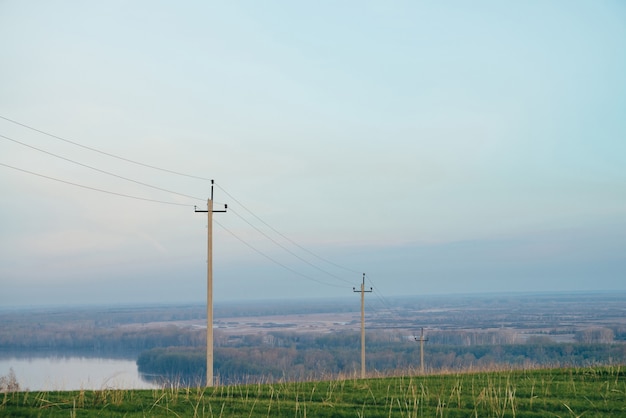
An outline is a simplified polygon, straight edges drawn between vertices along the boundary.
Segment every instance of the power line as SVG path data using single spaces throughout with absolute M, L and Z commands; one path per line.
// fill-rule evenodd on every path
M 218 222 L 219 221 L 214 220 L 215 223 L 238 240 L 258 254 L 264 257 L 279 266 L 288 271 L 306 279 L 322 284 L 335 287 L 342 288 L 344 287 L 334 284 L 325 282 L 314 278 L 308 275 L 302 273 L 276 260 L 255 247 L 241 238 L 224 226 Z
M 212 180 L 204 177 L 188 174 L 144 163 L 84 145 L 68 139 L 36 128 L 1 115 L 0 119 L 7 121 L 33 131 L 70 144 L 126 162 L 172 174 L 207 181 Z M 0 134 L 2 138 L 81 166 L 112 176 L 147 187 L 196 200 L 204 200 L 204 199 L 162 188 L 112 173 L 53 153 L 27 144 Z M 353 269 L 344 266 L 327 259 L 307 249 L 283 234 L 249 209 L 222 187 L 217 185 L 223 192 L 259 221 L 275 233 L 296 247 L 321 261 L 341 269 L 354 273 L 361 273 Z M 60 179 L 12 166 L 0 162 L 2 166 L 33 175 L 70 185 L 86 189 L 133 199 L 165 204 L 183 206 L 189 206 L 184 204 L 140 197 L 97 188 Z M 349 281 L 331 273 L 310 262 L 287 248 L 235 212 L 235 214 L 272 242 L 303 262 L 320 271 L 330 276 L 349 283 Z M 304 278 L 328 285 L 340 287 L 336 285 L 323 282 L 301 273 L 275 260 L 246 242 L 218 223 L 224 229 L 247 246 L 276 264 Z
M 283 234 L 261 218 L 248 208 L 220 185 L 216 183 L 215 185 L 231 199 L 238 204 L 251 215 L 268 228 L 295 246 L 314 257 L 324 262 L 347 271 L 360 274 L 360 272 L 326 259 L 314 253 Z M 260 229 L 244 218 L 231 208 L 231 211 L 249 225 L 275 244 L 292 255 L 309 265 L 331 276 L 339 279 L 343 281 L 348 282 L 347 280 L 328 272 L 296 254 L 272 238 Z M 386 309 L 391 309 L 391 306 L 382 294 L 374 284 L 372 278 L 368 275 L 366 276 L 372 285 L 372 287 L 377 298 Z
M 144 186 L 169 193 L 197 200 L 204 201 L 204 199 L 189 195 L 173 191 L 128 178 L 120 175 L 115 174 L 105 170 L 99 169 L 95 167 L 85 164 L 79 162 L 62 156 L 42 149 L 25 143 L 15 139 L 8 137 L 4 135 L 0 134 L 0 137 L 18 144 L 52 156 L 72 163 L 81 166 L 88 168 L 92 170 L 112 176 L 118 178 Z
M 9 168 L 26 173 L 62 183 L 74 186 L 99 192 L 133 199 L 158 203 L 172 205 L 183 206 L 187 207 L 191 205 L 174 202 L 163 201 L 159 200 L 140 197 L 106 190 L 84 185 L 60 179 L 23 169 L 6 164 L 0 162 L 0 165 Z
M 378 289 L 374 284 L 373 280 L 370 276 L 366 274 L 365 278 L 366 277 L 370 283 L 374 291 L 374 293 L 377 297 L 387 309 L 391 309 L 391 306 Z
M 359 271 L 346 267 L 324 258 L 307 249 L 283 234 L 258 216 L 239 201 L 216 182 L 216 186 L 219 188 L 228 196 L 254 217 L 274 232 L 289 242 L 293 245 L 304 251 L 314 257 L 324 262 L 344 270 L 358 274 L 362 274 Z
M 349 281 L 339 276 L 333 274 L 312 263 L 295 253 L 278 242 L 247 220 L 234 210 L 230 207 L 232 213 L 233 213 L 253 228 L 272 242 L 276 245 L 284 250 L 301 261 L 314 268 L 334 278 L 338 279 L 347 283 L 352 283 Z
M 107 152 L 75 142 L 70 140 L 44 131 L 0 115 L 0 119 L 2 119 L 15 124 L 39 133 L 70 144 L 95 152 L 130 163 L 160 171 L 181 176 L 207 181 L 211 180 L 208 178 L 187 174 L 144 163 Z

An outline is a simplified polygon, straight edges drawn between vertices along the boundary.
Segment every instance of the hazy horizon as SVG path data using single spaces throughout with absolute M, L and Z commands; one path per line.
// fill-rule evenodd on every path
M 524 299 L 531 297 L 554 297 L 559 298 L 571 296 L 575 297 L 582 296 L 601 296 L 626 297 L 626 290 L 593 290 L 591 291 L 552 291 L 534 292 L 530 291 L 508 292 L 447 293 L 443 293 L 399 295 L 384 295 L 384 300 L 378 299 L 366 300 L 366 310 L 376 310 L 394 308 L 387 303 L 397 301 L 420 300 L 433 302 L 442 299 L 446 299 L 451 303 L 462 300 L 473 299 L 478 300 L 496 298 Z M 206 306 L 206 299 L 183 301 L 142 302 L 132 301 L 120 302 L 82 303 L 78 302 L 69 304 L 65 303 L 4 304 L 0 306 L 0 310 L 60 310 L 68 308 L 73 309 L 138 309 L 168 307 L 193 307 Z M 214 307 L 218 312 L 220 308 L 227 308 L 234 305 L 246 305 L 248 308 L 269 303 L 285 306 L 297 304 L 312 306 L 319 304 L 341 304 L 350 303 L 356 311 L 360 309 L 360 299 L 357 294 L 357 297 L 343 296 L 315 297 L 263 299 L 246 298 L 240 299 L 226 299 L 215 302 Z
M 214 214 L 214 302 L 247 299 L 267 300 L 351 296 L 366 272 L 366 287 L 375 287 L 374 301 L 401 294 L 456 294 L 490 292 L 626 291 L 626 5 L 621 2 L 554 1 L 545 3 L 459 2 L 226 3 L 85 2 L 0 2 L 0 48 L 5 64 L 0 69 L 0 275 L 0 306 L 202 302 L 206 294 L 206 215 L 193 210 L 205 209 L 213 178 L 215 208 L 229 211 Z

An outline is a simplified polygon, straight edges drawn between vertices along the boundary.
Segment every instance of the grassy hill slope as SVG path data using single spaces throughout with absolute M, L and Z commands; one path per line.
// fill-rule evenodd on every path
M 13 417 L 227 417 L 544 417 L 549 416 L 572 417 L 593 417 L 626 416 L 626 368 L 618 366 L 604 367 L 463 373 L 422 376 L 406 376 L 364 379 L 341 379 L 329 381 L 225 386 L 210 388 L 172 388 L 153 390 L 125 390 L 105 389 L 97 391 L 48 392 L 23 392 L 0 394 L 0 416 Z

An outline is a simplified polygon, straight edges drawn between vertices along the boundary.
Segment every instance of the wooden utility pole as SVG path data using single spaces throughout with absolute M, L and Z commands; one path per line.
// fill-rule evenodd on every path
M 423 376 L 424 372 L 424 342 L 429 340 L 426 338 L 424 338 L 424 330 L 422 326 L 421 331 L 421 333 L 419 339 L 415 336 L 415 340 L 420 342 L 420 357 L 421 373 Z
M 371 292 L 372 292 L 373 288 L 370 288 L 370 290 L 366 291 L 364 283 L 365 279 L 365 273 L 363 273 L 363 278 L 360 290 L 356 290 L 353 286 L 353 292 L 361 292 L 361 378 L 364 379 L 365 377 L 365 326 L 364 303 L 364 296 L 366 292 Z
M 207 233 L 207 329 L 206 379 L 206 387 L 212 387 L 214 382 L 213 371 L 213 298 L 212 250 L 212 216 L 214 212 L 226 212 L 228 206 L 224 204 L 224 210 L 213 210 L 213 188 L 214 180 L 211 180 L 211 191 L 210 198 L 207 202 L 207 210 L 198 210 L 195 207 L 195 212 L 206 212 L 208 216 Z

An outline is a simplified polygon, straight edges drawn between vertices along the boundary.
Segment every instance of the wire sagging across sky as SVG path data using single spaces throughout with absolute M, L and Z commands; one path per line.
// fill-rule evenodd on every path
M 234 210 L 233 211 L 232 206 L 229 211 L 233 213 L 270 241 L 291 255 L 295 257 L 299 260 L 321 272 L 332 277 L 350 284 L 352 282 L 339 276 L 335 275 L 305 259 L 277 241 L 271 237 L 263 231 L 247 220 Z
M 302 246 L 288 237 L 283 234 L 265 221 L 249 209 L 233 196 L 226 190 L 216 183 L 215 185 L 228 196 L 256 219 L 277 234 L 295 246 L 321 261 L 322 261 L 331 265 L 339 268 L 356 274 L 360 274 L 362 272 L 341 265 L 322 257 L 315 253 Z
M 213 220 L 215 223 L 242 243 L 246 246 L 251 249 L 255 252 L 269 260 L 282 268 L 296 275 L 305 279 L 319 283 L 324 285 L 342 288 L 344 287 L 342 286 L 331 283 L 325 282 L 308 275 L 302 273 L 278 261 L 272 257 L 261 251 L 245 240 L 241 238 L 217 221 Z
M 262 224 L 294 246 L 315 258 L 328 264 L 353 273 L 362 274 L 354 269 L 346 267 L 324 258 L 314 253 L 291 239 L 282 233 L 265 221 L 237 199 L 223 187 L 216 183 L 214 184 L 231 199 Z M 343 282 L 349 285 L 353 284 L 353 280 L 343 278 L 334 274 L 297 254 L 273 238 L 233 209 L 231 204 L 229 211 L 233 213 L 251 227 L 271 242 L 302 262 L 327 275 Z M 382 294 L 374 285 L 373 280 L 366 274 L 367 279 L 371 282 L 378 300 L 389 310 L 391 307 Z M 267 254 L 261 254 L 276 264 L 293 272 L 294 270 L 266 255 Z M 255 251 L 261 253 L 257 249 L 250 245 L 230 231 L 227 231 Z M 301 276 L 324 284 L 326 283 L 310 278 L 310 276 L 297 273 Z M 335 285 L 335 287 L 345 287 Z
M 232 205 L 228 208 L 231 213 L 274 245 L 278 247 L 299 262 L 314 269 L 318 272 L 336 280 L 336 282 L 329 282 L 305 273 L 278 260 L 273 256 L 268 255 L 267 250 L 261 249 L 234 233 L 224 225 L 215 221 L 219 226 L 243 244 L 254 252 L 261 255 L 276 265 L 298 277 L 325 285 L 341 288 L 353 284 L 353 280 L 342 277 L 328 270 L 329 266 L 353 273 L 360 274 L 357 270 L 352 269 L 318 255 L 293 240 L 268 223 L 220 185 L 216 184 L 218 188 L 251 216 L 252 220 L 240 213 Z M 32 145 L 9 136 L 0 134 L 0 138 L 20 145 L 27 148 L 82 167 L 148 188 L 198 201 L 206 201 L 202 198 L 133 179 L 127 176 L 123 176 L 106 169 L 102 169 L 62 155 Z M 7 121 L 35 132 L 63 142 L 123 161 L 132 163 L 141 167 L 157 170 L 168 174 L 203 180 L 209 180 L 208 178 L 182 173 L 107 152 L 72 141 L 62 137 L 0 115 L 0 119 Z M 186 204 L 159 199 L 148 198 L 99 187 L 90 186 L 80 182 L 67 180 L 5 163 L 0 163 L 2 166 L 28 174 L 87 190 L 138 200 L 169 205 L 190 206 Z M 273 237 L 261 228 L 266 228 L 280 239 Z M 302 256 L 295 251 L 302 251 Z M 256 226 L 255 222 L 262 226 Z M 325 266 L 320 265 L 321 261 Z
M 31 126 L 0 115 L 0 119 L 2 119 L 12 123 L 47 136 L 85 149 L 123 161 L 144 167 L 180 176 L 197 179 L 205 181 L 210 181 L 211 179 L 199 176 L 184 173 L 149 164 L 144 163 L 101 150 L 96 148 L 87 146 L 79 143 L 47 132 L 33 127 Z
M 93 187 L 69 181 L 60 179 L 13 166 L 4 163 L 0 163 L 0 165 L 8 168 L 32 175 L 51 180 L 69 185 L 102 193 L 138 200 L 170 205 L 173 205 L 189 207 L 191 205 L 174 202 L 171 202 L 147 198 L 130 195 L 128 194 L 111 191 Z
M 79 162 L 59 155 L 42 149 L 25 143 L 1 134 L 0 133 L 0 138 L 10 141 L 35 150 L 69 162 L 98 172 L 134 183 L 157 190 L 196 200 L 203 201 L 204 199 L 170 190 L 155 186 L 107 171 L 85 164 Z

